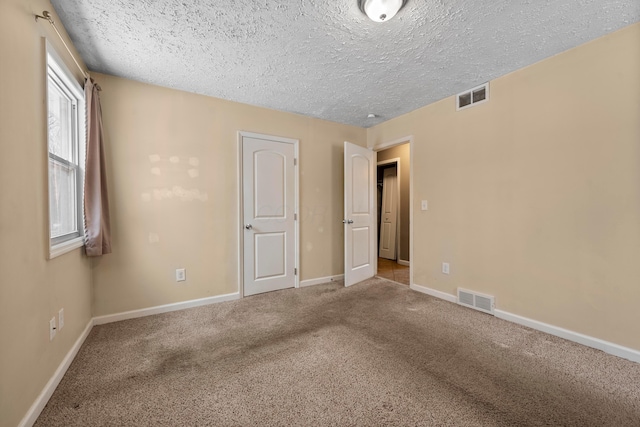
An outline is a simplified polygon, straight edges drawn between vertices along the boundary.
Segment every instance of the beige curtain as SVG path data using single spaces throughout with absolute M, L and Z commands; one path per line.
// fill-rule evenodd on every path
M 87 140 L 84 197 L 85 239 L 86 252 L 88 256 L 100 256 L 111 252 L 111 242 L 109 209 L 104 151 L 104 143 L 101 108 L 99 95 L 100 87 L 91 79 L 87 79 L 85 86 L 85 94 L 87 114 Z

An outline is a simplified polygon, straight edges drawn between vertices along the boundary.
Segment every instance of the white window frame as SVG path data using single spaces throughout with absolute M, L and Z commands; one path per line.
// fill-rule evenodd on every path
M 47 197 L 49 257 L 51 259 L 84 246 L 84 203 L 83 192 L 86 142 L 86 107 L 83 89 L 52 46 L 47 41 L 46 46 L 46 116 L 48 119 L 48 110 L 49 84 L 55 84 L 71 99 L 74 107 L 71 114 L 72 126 L 71 135 L 75 161 L 69 161 L 58 157 L 51 153 L 49 145 L 49 128 L 47 119 Z M 76 169 L 76 217 L 77 231 L 65 235 L 52 238 L 51 215 L 51 195 L 49 179 L 50 175 L 49 167 L 51 159 L 58 161 Z

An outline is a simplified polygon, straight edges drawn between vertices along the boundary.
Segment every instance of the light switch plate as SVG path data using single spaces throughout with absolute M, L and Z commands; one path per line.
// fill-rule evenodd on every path
M 58 321 L 58 329 L 60 329 L 61 330 L 64 326 L 64 310 L 63 308 L 59 310 Z
M 428 201 L 426 200 L 422 200 L 421 205 L 421 210 L 425 211 L 428 210 Z
M 49 323 L 50 333 L 50 340 L 51 342 L 54 338 L 56 334 L 56 318 L 54 317 L 52 318 L 51 318 Z
M 442 273 L 447 275 L 450 274 L 450 267 L 449 263 L 443 262 L 442 265 Z
M 184 268 L 179 268 L 181 269 L 176 269 L 176 280 L 177 282 L 186 281 L 186 269 Z

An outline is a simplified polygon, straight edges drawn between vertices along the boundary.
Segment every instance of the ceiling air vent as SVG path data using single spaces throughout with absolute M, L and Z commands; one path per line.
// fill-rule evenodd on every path
M 489 97 L 489 82 L 486 83 L 457 95 L 457 110 L 461 110 L 487 101 Z
M 464 289 L 458 288 L 458 298 L 457 300 L 458 304 L 478 310 L 487 313 L 494 315 L 494 311 L 495 303 L 494 305 L 495 298 L 492 296 L 482 294 Z

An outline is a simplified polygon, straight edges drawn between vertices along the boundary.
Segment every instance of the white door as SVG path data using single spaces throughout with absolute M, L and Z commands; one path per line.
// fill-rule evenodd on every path
M 382 198 L 381 217 L 380 230 L 379 253 L 379 257 L 394 260 L 396 259 L 396 244 L 397 222 L 397 172 L 396 167 L 388 167 L 383 170 L 383 183 Z
M 267 137 L 242 135 L 243 225 L 243 287 L 245 296 L 287 288 L 295 287 L 295 253 L 296 231 L 294 215 L 295 211 L 295 144 L 266 139 Z
M 350 143 L 345 142 L 344 155 L 344 206 L 345 212 L 344 221 L 345 247 L 345 286 L 349 286 L 374 276 L 376 257 L 376 217 L 374 200 L 375 182 L 375 155 L 373 151 Z

